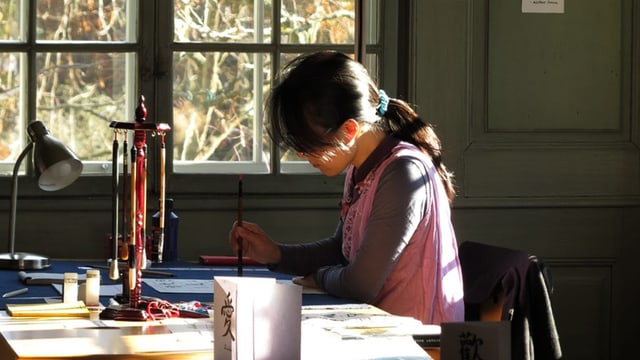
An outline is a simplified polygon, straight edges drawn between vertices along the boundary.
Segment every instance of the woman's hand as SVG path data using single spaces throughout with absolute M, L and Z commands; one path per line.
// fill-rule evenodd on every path
M 236 221 L 233 225 L 229 235 L 229 241 L 233 250 L 237 253 L 239 248 L 239 244 L 242 244 L 243 255 L 251 258 L 263 264 L 275 264 L 280 262 L 281 253 L 277 244 L 256 224 L 244 221 L 240 227 Z
M 293 283 L 304 287 L 318 289 L 319 287 L 315 280 L 315 273 L 313 273 L 302 277 L 294 277 L 292 280 Z

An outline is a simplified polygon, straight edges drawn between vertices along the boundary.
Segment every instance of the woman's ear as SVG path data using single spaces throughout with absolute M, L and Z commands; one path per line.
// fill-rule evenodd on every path
M 355 138 L 359 130 L 359 123 L 354 119 L 347 119 L 341 126 L 343 132 L 345 137 L 344 138 L 344 144 L 348 144 L 355 140 Z

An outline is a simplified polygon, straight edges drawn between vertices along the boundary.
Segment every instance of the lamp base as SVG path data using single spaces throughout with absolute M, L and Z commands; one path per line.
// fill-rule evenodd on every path
M 13 252 L 15 253 L 6 253 L 0 254 L 0 270 L 23 270 L 44 269 L 50 267 L 49 259 L 47 257 L 35 254 L 27 253 Z

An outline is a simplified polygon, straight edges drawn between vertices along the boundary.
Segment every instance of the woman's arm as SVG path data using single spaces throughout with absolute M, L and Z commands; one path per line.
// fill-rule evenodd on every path
M 398 258 L 408 243 L 422 218 L 428 199 L 428 177 L 424 172 L 424 167 L 416 160 L 409 158 L 399 158 L 384 170 L 379 181 L 365 233 L 353 262 L 345 266 L 333 266 L 321 269 L 316 276 L 320 286 L 333 295 L 355 299 L 366 302 L 374 298 L 382 287 Z
M 346 264 L 346 260 L 342 254 L 342 222 L 340 221 L 334 234 L 330 237 L 310 243 L 298 244 L 279 244 L 281 255 L 281 261 L 277 264 L 269 264 L 269 269 L 277 272 L 295 275 L 307 275 L 314 272 L 319 268 L 324 266 L 341 264 L 342 265 Z

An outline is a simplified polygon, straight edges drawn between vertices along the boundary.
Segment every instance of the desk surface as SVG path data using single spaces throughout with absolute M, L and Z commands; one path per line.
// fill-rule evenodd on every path
M 213 359 L 213 321 L 209 319 L 186 319 L 182 318 L 148 322 L 94 321 L 87 319 L 25 319 L 11 318 L 3 314 L 0 318 L 0 357 L 4 360 L 56 360 L 125 359 L 129 360 L 144 359 Z M 301 338 L 301 360 L 318 359 L 397 359 L 428 360 L 432 359 L 408 336 L 371 337 L 358 339 L 342 339 L 317 327 L 307 325 L 303 322 Z
M 207 266 L 181 261 L 158 264 L 154 264 L 149 270 L 169 273 L 174 275 L 171 279 L 202 279 L 211 280 L 211 291 L 206 293 L 160 293 L 150 286 L 143 282 L 141 292 L 143 296 L 159 298 L 172 302 L 191 301 L 198 301 L 204 303 L 213 303 L 213 276 L 234 276 L 238 273 L 233 266 Z M 6 310 L 6 304 L 38 303 L 43 302 L 45 298 L 61 298 L 60 293 L 51 285 L 26 285 L 20 282 L 17 270 L 0 270 L 0 294 L 26 287 L 29 288 L 28 292 L 11 298 L 0 298 L 0 310 Z M 40 270 L 31 270 L 26 272 L 61 274 L 65 272 L 76 272 L 81 275 L 85 273 L 88 266 L 104 266 L 107 262 L 83 261 L 54 261 L 48 269 Z M 348 300 L 335 297 L 325 294 L 303 294 L 303 305 L 328 304 L 338 304 L 350 302 Z M 244 266 L 244 276 L 267 277 L 273 277 L 283 280 L 292 279 L 289 276 L 272 272 L 262 266 Z M 119 283 L 110 280 L 108 276 L 108 270 L 100 269 L 102 285 L 119 285 Z M 107 305 L 111 296 L 105 296 L 101 295 L 100 300 L 102 304 Z M 160 279 L 160 277 L 143 275 L 143 279 L 147 278 Z
M 93 359 L 98 357 L 102 359 L 212 359 L 213 350 L 212 331 L 213 322 L 200 319 L 187 319 L 181 318 L 150 322 L 94 321 L 87 319 L 31 319 L 9 318 L 4 313 L 0 320 L 0 333 L 2 337 L 0 345 L 0 355 L 3 360 L 16 359 Z
M 178 318 L 155 321 L 134 322 L 109 320 L 99 320 L 97 313 L 91 319 L 13 318 L 0 311 L 0 360 L 21 360 L 68 359 L 80 360 L 99 359 L 213 359 L 213 320 L 209 318 L 200 319 Z M 431 359 L 409 336 L 379 336 L 354 339 L 346 339 L 315 326 L 310 326 L 303 321 L 301 329 L 301 359 L 343 359 L 392 358 Z M 212 279 L 212 292 L 204 294 L 181 294 L 159 293 L 147 285 L 143 285 L 142 295 L 161 298 L 173 302 L 195 300 L 208 303 L 213 301 L 213 276 L 232 276 L 236 275 L 234 267 L 207 267 L 189 263 L 168 263 L 151 269 L 174 273 L 176 279 Z M 1 300 L 0 306 L 4 308 L 7 303 L 41 303 L 46 297 L 60 297 L 59 293 L 50 285 L 28 285 L 29 291 L 25 294 Z M 303 305 L 322 305 L 331 308 L 343 306 L 348 301 L 323 294 L 303 294 Z M 54 261 L 47 272 L 60 273 L 72 271 L 84 274 L 83 266 L 98 263 L 70 261 Z M 0 292 L 4 293 L 25 286 L 18 280 L 17 271 L 0 271 Z M 257 276 L 287 278 L 258 267 L 245 267 L 245 276 Z M 100 272 L 104 283 L 109 283 L 107 269 Z M 108 298 L 100 297 L 103 304 L 108 303 Z

